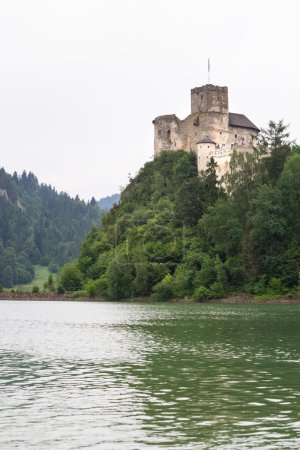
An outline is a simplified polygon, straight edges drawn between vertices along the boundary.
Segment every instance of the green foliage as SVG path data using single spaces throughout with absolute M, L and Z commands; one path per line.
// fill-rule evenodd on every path
M 55 285 L 53 275 L 50 273 L 47 280 L 44 284 L 44 289 L 50 291 L 50 292 L 54 292 L 55 290 Z
M 40 291 L 39 287 L 35 285 L 32 287 L 32 293 L 39 293 Z
M 134 264 L 135 274 L 134 285 L 134 289 L 137 295 L 141 295 L 141 296 L 149 294 L 150 290 L 150 277 L 148 265 L 148 261 L 142 249 L 137 249 L 137 250 L 134 256 Z
M 194 299 L 200 301 L 204 301 L 210 298 L 210 290 L 204 286 L 199 286 L 199 287 L 195 289 L 193 296 Z
M 67 264 L 60 270 L 59 277 L 59 284 L 63 289 L 65 291 L 74 291 L 82 289 L 83 284 L 83 280 L 82 275 L 76 263 L 72 262 L 71 262 Z
M 89 296 L 93 297 L 100 296 L 106 296 L 107 294 L 108 283 L 107 279 L 105 275 L 102 275 L 99 279 L 95 280 L 91 279 L 87 281 L 86 286 L 86 290 Z
M 3 292 L 4 289 L 1 283 L 0 284 L 0 293 Z
M 283 293 L 289 290 L 297 290 L 299 285 L 300 252 L 300 156 L 293 144 L 289 142 L 285 126 L 281 123 L 272 126 L 254 153 L 234 153 L 230 165 L 230 170 L 221 184 L 216 175 L 216 165 L 212 159 L 205 170 L 198 175 L 195 154 L 179 151 L 162 153 L 152 161 L 147 163 L 123 191 L 120 203 L 107 214 L 100 228 L 93 228 L 84 241 L 76 264 L 80 281 L 78 289 L 84 285 L 90 296 L 101 295 L 114 299 L 150 294 L 159 301 L 174 297 L 180 298 L 193 296 L 200 300 L 220 297 L 236 290 L 250 292 L 258 296 L 270 291 Z M 6 257 L 13 270 L 15 261 L 13 252 L 9 251 Z M 32 252 L 31 242 L 27 245 Z
M 51 186 L 41 185 L 33 174 L 24 172 L 21 176 L 7 174 L 4 169 L 0 169 L 0 190 L 4 192 L 0 197 L 0 282 L 6 287 L 29 283 L 34 277 L 34 265 L 48 266 L 53 273 L 57 272 L 59 267 L 78 256 L 81 243 L 87 232 L 93 224 L 99 224 L 100 216 L 100 209 L 93 201 L 86 203 L 77 198 L 72 199 L 65 193 L 57 193 Z
M 134 279 L 133 274 L 133 265 L 129 259 L 125 256 L 121 256 L 112 260 L 109 265 L 106 273 L 108 285 L 107 292 L 108 297 L 112 299 L 121 299 L 129 297 L 134 294 L 133 287 L 133 283 Z
M 243 227 L 239 217 L 237 207 L 231 198 L 218 200 L 214 205 L 210 207 L 205 215 L 201 219 L 199 223 L 201 230 L 205 237 L 207 243 L 207 247 L 213 247 L 215 252 L 221 256 L 227 258 L 238 253 L 243 231 Z
M 31 291 L 33 286 L 36 285 L 39 287 L 40 291 L 44 289 L 45 283 L 47 284 L 50 273 L 47 267 L 38 265 L 34 265 L 33 279 L 27 280 L 24 284 L 22 283 L 16 285 L 16 288 L 20 290 L 29 292 Z M 53 282 L 55 282 L 56 276 L 52 274 L 53 280 Z
M 162 281 L 157 284 L 153 287 L 153 293 L 152 295 L 153 299 L 160 301 L 164 301 L 172 298 L 173 296 L 173 281 L 172 276 L 168 274 L 164 277 Z
M 282 280 L 280 278 L 272 277 L 269 282 L 269 287 L 273 293 L 274 292 L 276 294 L 283 294 L 285 290 L 283 284 Z
M 186 264 L 185 263 L 177 265 L 173 280 L 173 290 L 175 297 L 179 298 L 183 298 L 191 295 L 193 291 L 193 280 L 195 271 Z

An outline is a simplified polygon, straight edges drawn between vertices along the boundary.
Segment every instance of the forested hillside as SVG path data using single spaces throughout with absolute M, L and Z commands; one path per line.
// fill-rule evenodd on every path
M 98 204 L 101 210 L 105 211 L 109 211 L 114 205 L 114 204 L 118 204 L 120 200 L 120 194 L 116 193 L 106 197 L 100 199 L 98 202 Z
M 206 170 L 198 176 L 195 154 L 180 151 L 163 153 L 153 161 L 146 164 L 123 192 L 120 204 L 111 210 L 105 218 L 102 228 L 93 228 L 85 240 L 78 260 L 65 266 L 61 273 L 61 286 L 67 290 L 85 289 L 92 295 L 103 295 L 114 299 L 151 294 L 160 299 L 191 296 L 200 299 L 220 296 L 233 291 L 243 291 L 257 294 L 270 292 L 279 294 L 299 289 L 300 249 L 300 159 L 299 148 L 289 142 L 286 127 L 281 123 L 270 122 L 268 131 L 262 132 L 259 146 L 254 153 L 233 153 L 229 173 L 221 182 L 217 180 L 215 163 L 211 159 Z
M 50 270 L 55 271 L 62 265 L 78 256 L 80 246 L 87 232 L 92 225 L 100 225 L 100 210 L 94 199 L 88 204 L 78 198 L 72 199 L 65 193 L 58 194 L 54 188 L 43 184 L 39 184 L 37 178 L 31 173 L 18 176 L 15 172 L 12 177 L 2 168 L 0 172 L 0 283 L 5 287 L 11 287 L 16 284 L 30 282 L 34 274 L 33 264 L 38 264 L 49 266 Z

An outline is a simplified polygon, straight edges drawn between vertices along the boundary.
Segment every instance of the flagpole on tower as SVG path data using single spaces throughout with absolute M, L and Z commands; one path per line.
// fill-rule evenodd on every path
M 208 57 L 208 84 L 210 84 L 210 60 Z

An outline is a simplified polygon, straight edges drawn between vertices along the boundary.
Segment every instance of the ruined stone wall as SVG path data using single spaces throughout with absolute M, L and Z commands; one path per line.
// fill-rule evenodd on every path
M 228 88 L 226 87 L 215 86 L 210 84 L 204 86 L 195 88 L 191 90 L 191 113 L 202 112 L 209 112 L 228 113 Z
M 216 113 L 195 113 L 190 115 L 185 119 L 181 121 L 175 115 L 165 116 L 160 116 L 154 120 L 155 129 L 154 136 L 154 143 L 155 155 L 163 151 L 170 151 L 179 149 L 197 151 L 197 144 L 203 137 L 208 136 L 212 140 L 220 147 L 233 149 L 238 148 L 253 148 L 256 142 L 257 133 L 250 129 L 228 126 L 228 114 Z
M 170 151 L 178 149 L 178 145 L 179 141 L 178 139 L 179 131 L 179 120 L 176 115 L 170 115 L 166 116 L 159 116 L 153 121 L 154 125 L 154 149 L 155 155 L 159 154 L 162 151 Z
M 197 144 L 204 136 L 208 136 L 214 141 L 218 143 L 227 142 L 226 134 L 228 129 L 228 114 L 216 113 L 195 113 L 192 114 L 182 121 L 180 121 L 179 128 L 180 134 L 188 136 L 189 144 L 189 150 L 197 151 Z

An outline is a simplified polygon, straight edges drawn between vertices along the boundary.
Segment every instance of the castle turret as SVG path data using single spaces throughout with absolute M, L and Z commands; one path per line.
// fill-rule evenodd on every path
M 179 121 L 178 117 L 175 114 L 160 116 L 154 119 L 153 122 L 155 128 L 154 141 L 154 145 L 155 155 L 163 151 L 168 151 L 177 149 L 177 140 L 179 129 Z
M 217 86 L 210 84 L 208 84 L 201 87 L 197 87 L 191 90 L 191 114 L 200 112 L 205 113 L 211 112 L 227 114 L 228 112 L 228 87 L 223 87 Z

